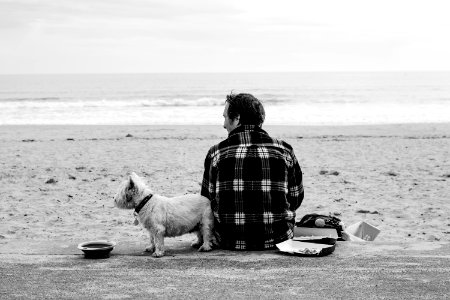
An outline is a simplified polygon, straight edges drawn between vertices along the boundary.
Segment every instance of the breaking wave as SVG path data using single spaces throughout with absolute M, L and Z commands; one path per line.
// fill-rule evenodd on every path
M 226 103 L 223 97 L 219 98 L 209 97 L 191 98 L 167 98 L 145 99 L 138 98 L 128 99 L 77 99 L 50 97 L 43 97 L 41 98 L 14 98 L 0 99 L 0 108 L 18 109 L 61 108 L 66 108 L 75 107 L 80 108 L 84 107 L 91 108 L 103 108 L 107 107 L 114 108 L 126 107 L 130 108 L 135 107 L 209 107 L 222 106 Z M 270 99 L 262 102 L 265 104 L 269 103 L 273 105 L 284 103 L 288 101 L 274 99 Z
M 82 107 L 98 108 L 107 107 L 157 107 L 167 107 L 174 106 L 178 107 L 189 106 L 220 106 L 224 105 L 224 100 L 217 98 L 205 98 L 189 99 L 180 98 L 168 99 L 128 99 L 124 100 L 94 99 L 83 100 L 79 99 L 49 98 L 12 98 L 0 100 L 0 107 L 5 108 L 29 109 L 38 108 L 59 108 Z

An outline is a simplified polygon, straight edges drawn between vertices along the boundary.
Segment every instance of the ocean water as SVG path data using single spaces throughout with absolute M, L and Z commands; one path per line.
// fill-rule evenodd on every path
M 266 125 L 336 125 L 450 122 L 450 72 L 401 72 L 331 73 L 323 72 L 305 73 L 184 73 L 172 74 L 34 75 L 0 75 L 0 125 L 25 124 L 209 124 L 223 124 L 222 114 L 226 95 L 230 93 L 251 93 L 263 102 L 266 112 Z

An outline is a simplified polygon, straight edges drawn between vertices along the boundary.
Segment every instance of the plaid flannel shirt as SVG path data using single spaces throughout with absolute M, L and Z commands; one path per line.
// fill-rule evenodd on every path
M 221 246 L 230 249 L 266 249 L 273 248 L 275 244 L 293 237 L 293 228 L 295 220 L 295 211 L 301 205 L 304 195 L 302 180 L 302 172 L 291 146 L 283 141 L 271 138 L 264 130 L 257 126 L 242 125 L 231 132 L 227 139 L 210 148 L 205 160 L 205 168 L 201 194 L 211 200 L 211 204 L 215 218 L 215 228 L 219 236 Z

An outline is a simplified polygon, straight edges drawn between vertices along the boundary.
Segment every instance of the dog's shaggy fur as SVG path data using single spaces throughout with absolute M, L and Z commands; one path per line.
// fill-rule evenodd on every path
M 114 198 L 116 206 L 123 209 L 135 209 L 139 204 L 147 195 L 152 194 L 152 198 L 147 202 L 136 217 L 144 228 L 148 230 L 150 238 L 150 243 L 146 250 L 153 253 L 153 257 L 160 257 L 164 255 L 164 237 L 172 237 L 181 235 L 192 232 L 197 232 L 198 241 L 192 244 L 193 247 L 199 247 L 199 251 L 211 251 L 214 242 L 213 227 L 214 222 L 210 202 L 207 198 L 197 194 L 189 194 L 170 198 L 155 194 L 146 185 L 142 179 L 133 172 L 121 185 L 119 190 Z

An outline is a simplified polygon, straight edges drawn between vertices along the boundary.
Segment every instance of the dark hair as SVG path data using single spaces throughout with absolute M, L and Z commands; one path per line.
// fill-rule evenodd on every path
M 265 111 L 263 106 L 261 102 L 256 98 L 253 95 L 244 93 L 236 94 L 231 93 L 229 96 L 228 94 L 225 101 L 229 103 L 228 112 L 228 117 L 233 120 L 239 116 L 241 125 L 255 125 L 260 126 L 263 124 L 265 117 Z

